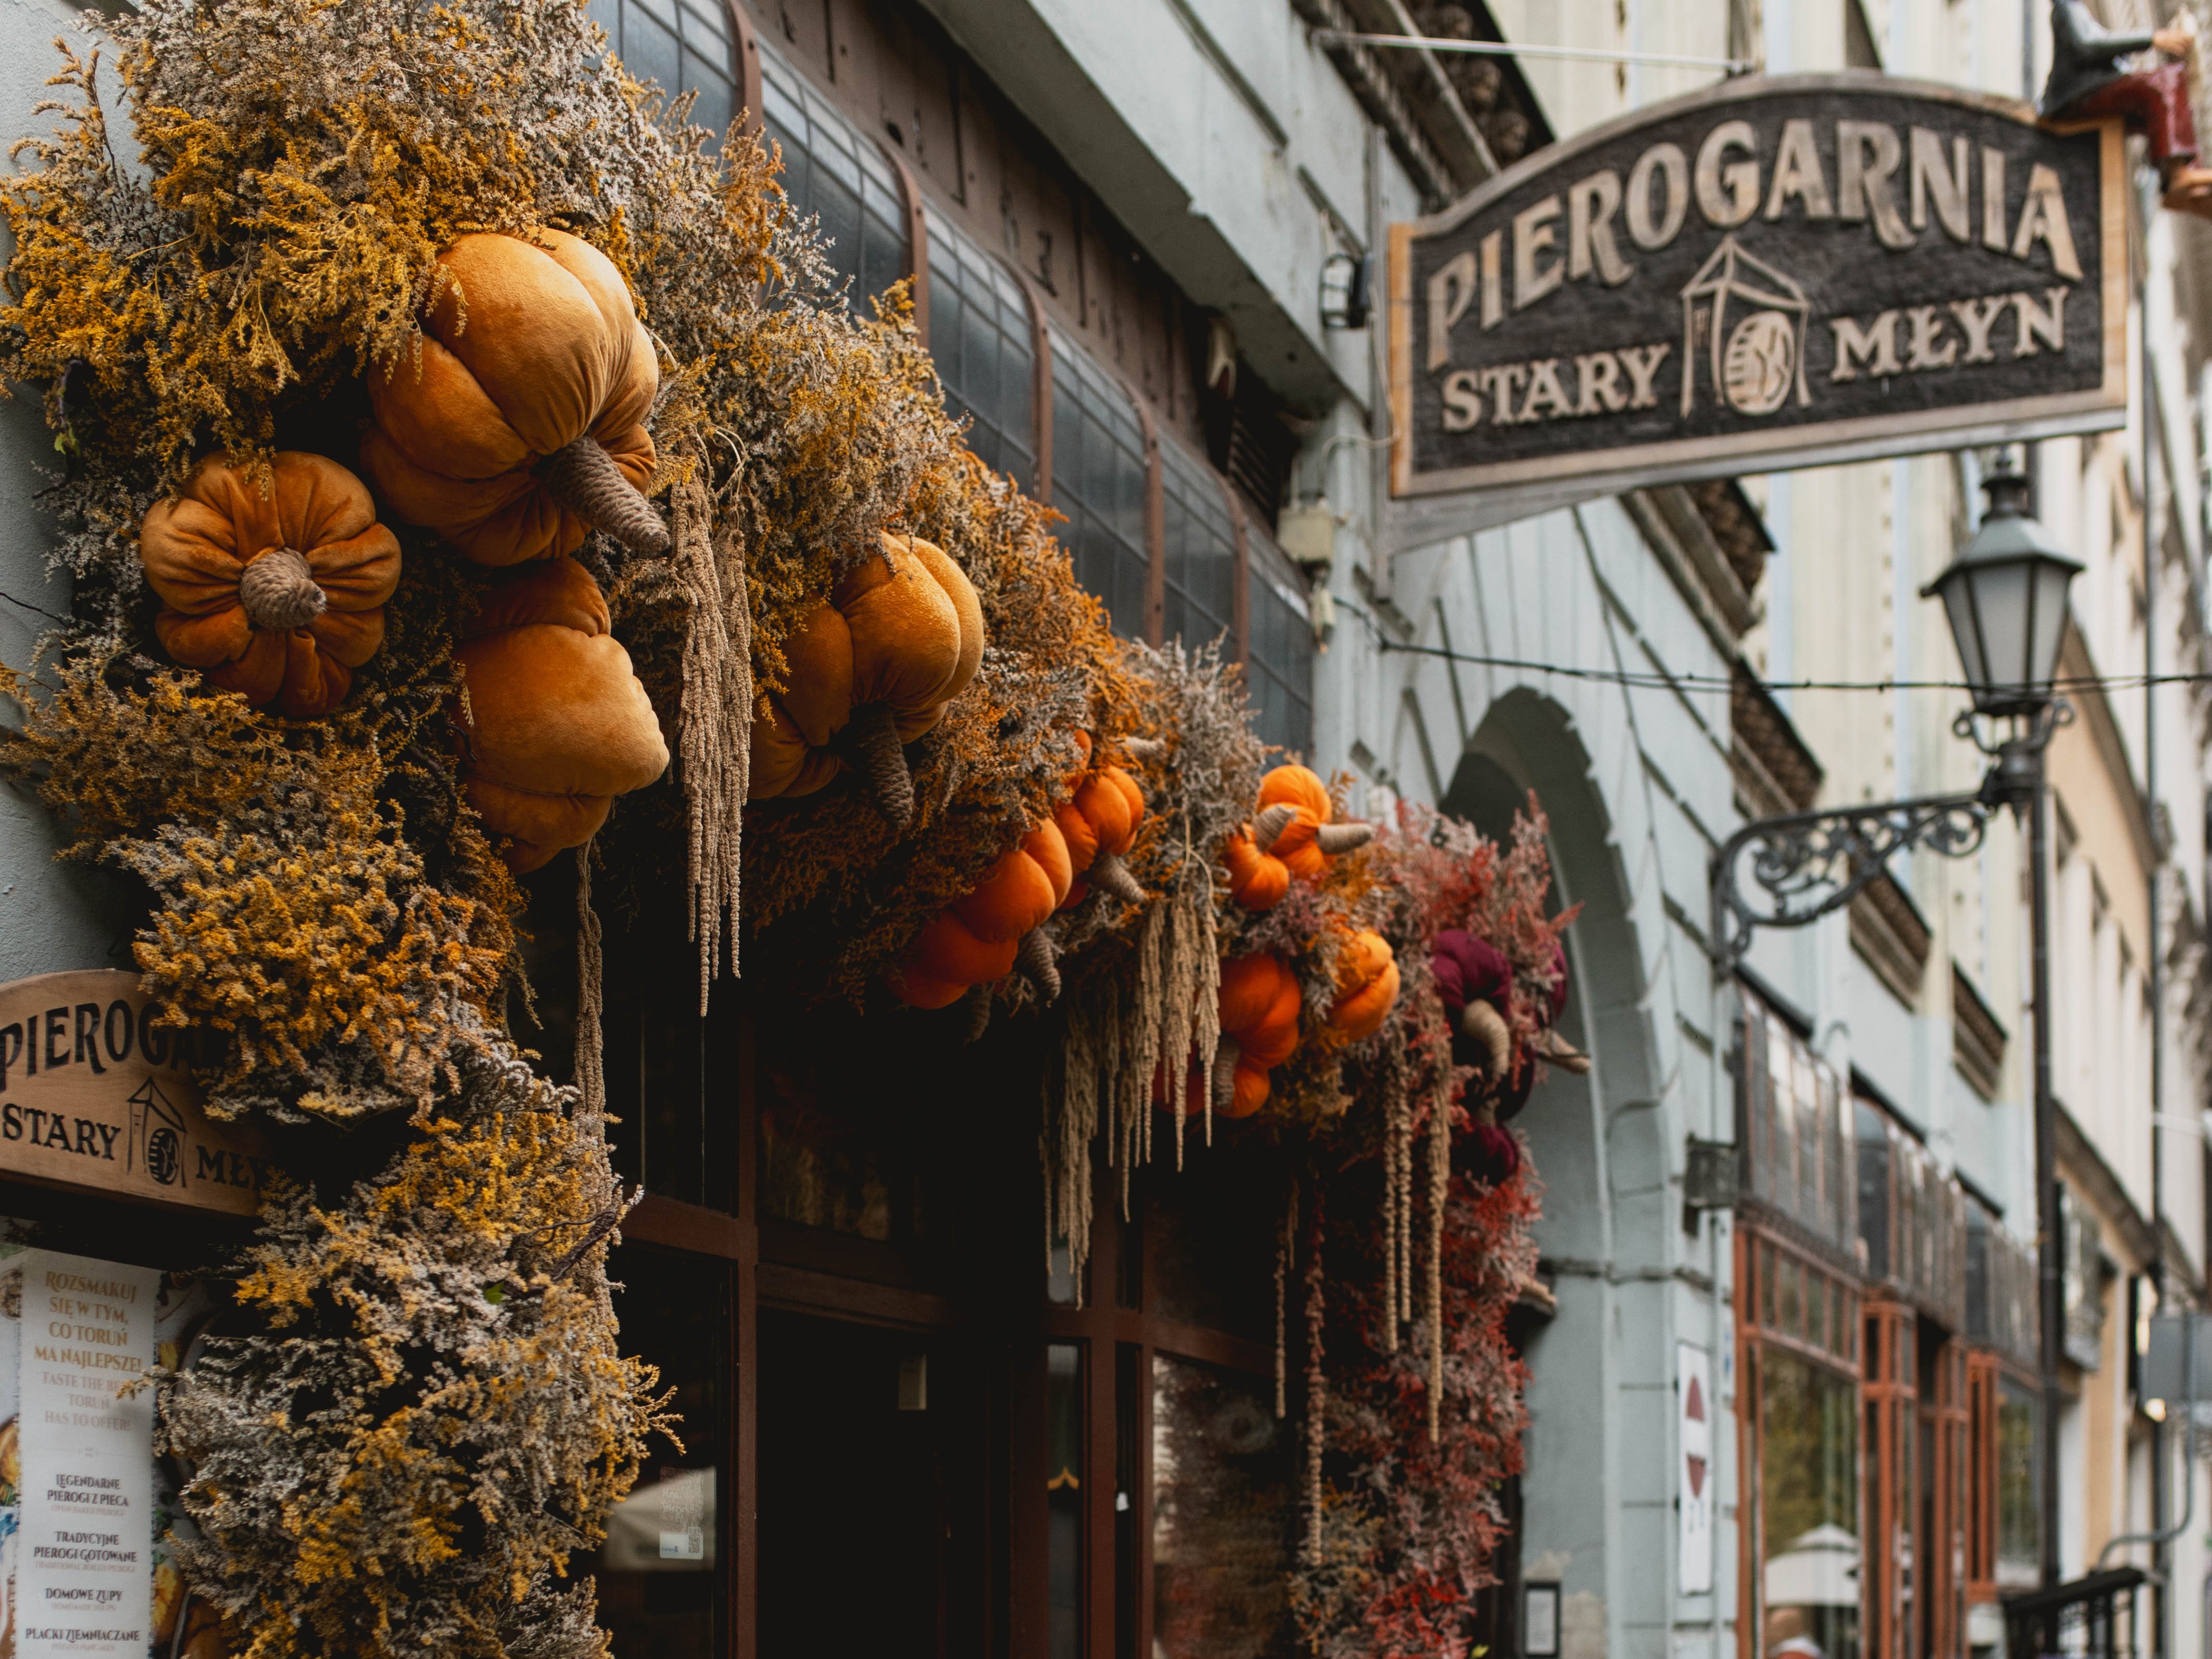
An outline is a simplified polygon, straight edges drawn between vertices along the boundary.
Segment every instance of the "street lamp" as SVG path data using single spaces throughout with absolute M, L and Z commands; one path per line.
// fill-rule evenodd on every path
M 2009 470 L 1994 472 L 1982 483 L 1989 505 L 1981 526 L 1943 574 L 1922 591 L 1922 598 L 1941 597 L 1978 714 L 1992 717 L 2039 717 L 2052 705 L 2051 685 L 2065 629 L 2068 584 L 2083 567 L 2053 547 L 2044 527 L 2027 511 L 2028 480 Z
M 2058 1382 L 2063 1314 L 2060 1275 L 2058 1194 L 2055 1165 L 2056 1107 L 2051 1083 L 2047 799 L 2043 757 L 2052 733 L 2073 712 L 2052 690 L 2067 620 L 2067 586 L 2082 567 L 2057 550 L 2027 507 L 2028 480 L 2007 469 L 1984 479 L 1989 505 L 1978 529 L 1922 596 L 1942 599 L 1974 706 L 1954 726 L 1995 761 L 1975 794 L 1929 797 L 1780 816 L 1747 823 L 1723 844 L 1713 860 L 1711 949 L 1718 973 L 1731 973 L 1759 927 L 1802 927 L 1843 907 L 1883 873 L 1899 851 L 1921 847 L 1948 857 L 1968 856 L 1980 848 L 1990 817 L 2002 805 L 2027 818 L 2030 832 L 2033 1064 L 2043 1407 L 2040 1431 L 2041 1577 L 2046 1589 L 2058 1583 Z M 1984 742 L 1976 717 L 2018 722 L 2008 740 Z
M 1984 481 L 1990 505 L 1979 530 L 1923 596 L 1941 596 L 1978 714 L 2023 720 L 2027 731 L 1996 749 L 1992 780 L 1999 777 L 2017 812 L 2024 807 L 2030 828 L 2033 1048 L 2042 1407 L 2039 1426 L 2040 1579 L 2046 1590 L 2060 1581 L 2058 1431 L 2063 1322 L 2059 1194 L 2055 1165 L 2056 1105 L 2051 1084 L 2050 1027 L 2048 800 L 2042 755 L 2054 727 L 2071 710 L 2053 698 L 2052 687 L 2067 619 L 2066 588 L 2082 565 L 2060 553 L 2027 509 L 2027 481 L 2006 469 Z

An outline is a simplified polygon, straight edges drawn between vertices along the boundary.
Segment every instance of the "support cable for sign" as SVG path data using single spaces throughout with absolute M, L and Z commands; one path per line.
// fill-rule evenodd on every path
M 1419 49 L 1448 53 L 1596 61 L 1632 64 L 1717 70 L 1732 76 L 1756 72 L 1762 65 L 1755 59 L 1628 52 L 1603 48 L 1559 46 L 1362 32 L 1323 27 L 1311 30 L 1309 37 L 1317 44 L 1352 44 Z

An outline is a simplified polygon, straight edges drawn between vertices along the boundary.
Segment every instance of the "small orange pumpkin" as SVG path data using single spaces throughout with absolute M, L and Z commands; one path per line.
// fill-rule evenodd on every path
M 1072 879 L 1066 842 L 1056 825 L 1048 820 L 1033 829 L 1018 846 L 1002 855 L 981 884 L 927 924 L 907 950 L 890 981 L 893 993 L 910 1006 L 929 1009 L 945 1007 L 974 987 L 996 981 L 1022 965 L 1049 998 L 1057 994 L 1058 975 L 1050 944 L 1039 929 L 1060 904 Z
M 1286 765 L 1272 769 L 1262 781 L 1255 823 L 1231 836 L 1221 847 L 1220 860 L 1227 872 L 1231 895 L 1241 907 L 1257 913 L 1270 909 L 1285 897 L 1292 877 L 1316 883 L 1326 874 L 1329 859 L 1370 841 L 1373 831 L 1368 824 L 1332 823 L 1333 805 L 1325 783 L 1304 766 Z
M 1302 997 L 1298 982 L 1288 967 L 1271 953 L 1259 952 L 1222 965 L 1218 1002 L 1220 1036 L 1212 1076 L 1214 1109 L 1225 1117 L 1249 1116 L 1265 1103 L 1272 1089 L 1267 1073 L 1290 1057 L 1298 1046 Z
M 1291 873 L 1282 859 L 1260 850 L 1249 829 L 1237 832 L 1223 845 L 1222 861 L 1228 872 L 1231 896 L 1239 905 L 1252 912 L 1265 912 L 1280 902 L 1287 892 Z
M 395 590 L 402 567 L 399 545 L 391 529 L 377 521 L 370 491 L 350 471 L 323 456 L 289 451 L 276 453 L 265 485 L 216 456 L 200 463 L 175 497 L 156 503 L 143 520 L 138 548 L 149 584 L 164 603 L 154 625 L 164 649 L 179 664 L 204 670 L 210 683 L 295 720 L 319 719 L 343 702 L 354 670 L 368 661 L 382 643 L 385 605 Z
M 1262 781 L 1252 834 L 1257 849 L 1282 861 L 1290 875 L 1315 882 L 1325 876 L 1329 859 L 1365 844 L 1372 836 L 1372 827 L 1364 823 L 1338 823 L 1332 821 L 1334 806 L 1324 782 L 1311 770 L 1297 764 L 1273 768 Z
M 1395 1004 L 1401 987 L 1400 971 L 1389 943 L 1378 933 L 1364 928 L 1350 935 L 1338 956 L 1334 976 L 1339 995 L 1328 1016 L 1329 1029 L 1344 1041 L 1360 1041 L 1376 1033 Z
M 1141 902 L 1146 895 L 1122 860 L 1133 844 L 1145 813 L 1144 797 L 1136 781 L 1120 767 L 1105 764 L 1083 775 L 1072 799 L 1055 806 L 1054 817 L 1067 844 L 1071 864 L 1079 878 L 1071 887 L 1064 908 L 1079 903 L 1093 884 L 1131 904 Z
M 539 868 L 559 849 L 583 844 L 603 825 L 615 796 L 646 786 L 664 773 L 670 757 L 654 711 L 623 647 L 612 637 L 607 606 L 591 575 L 574 560 L 565 557 L 538 563 L 489 591 L 456 653 L 465 674 L 465 702 L 459 714 L 463 787 L 489 830 L 511 838 L 506 859 L 518 873 Z
M 985 646 L 984 621 L 975 588 L 954 561 L 926 539 L 885 534 L 878 556 L 863 559 L 807 617 L 785 647 L 790 674 L 785 690 L 767 699 L 752 727 L 750 799 L 810 794 L 828 785 L 848 763 L 862 769 L 885 817 L 902 831 L 913 817 L 912 784 L 902 749 L 937 726 L 948 705 L 975 677 Z
M 424 318 L 419 357 L 368 376 L 373 425 L 361 444 L 363 468 L 400 519 L 431 530 L 476 563 L 501 567 L 572 553 L 595 526 L 637 552 L 664 552 L 669 532 L 640 492 L 655 471 L 655 448 L 644 424 L 659 387 L 657 356 L 618 270 L 592 245 L 557 229 L 523 234 L 465 234 L 437 256 L 442 282 Z

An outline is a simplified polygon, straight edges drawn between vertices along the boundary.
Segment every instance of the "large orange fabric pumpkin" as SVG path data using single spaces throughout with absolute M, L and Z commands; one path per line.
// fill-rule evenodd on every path
M 501 567 L 574 552 L 593 526 L 636 551 L 661 552 L 669 545 L 666 527 L 640 492 L 655 471 L 655 448 L 644 424 L 658 388 L 658 360 L 618 270 L 589 243 L 555 229 L 519 234 L 463 235 L 437 257 L 445 280 L 423 319 L 420 357 L 369 374 L 373 426 L 361 445 L 363 467 L 400 519 L 431 530 L 475 562 Z
M 558 850 L 587 842 L 605 820 L 615 796 L 648 785 L 665 771 L 670 757 L 653 710 L 623 647 L 611 635 L 608 607 L 588 572 L 565 556 L 533 566 L 490 591 L 456 654 L 465 672 L 465 702 L 459 717 L 463 786 L 489 830 L 511 838 L 507 860 L 518 872 L 539 868 Z
M 1339 995 L 1328 1016 L 1329 1029 L 1346 1041 L 1358 1041 L 1375 1034 L 1395 1004 L 1401 987 L 1401 974 L 1389 945 L 1379 933 L 1364 928 L 1352 934 L 1339 954 L 1334 975 Z
M 1221 969 L 1218 1006 L 1221 1040 L 1216 1054 L 1213 1079 L 1214 1110 L 1234 1119 L 1250 1115 L 1267 1102 L 1271 1090 L 1268 1072 L 1288 1059 L 1298 1045 L 1301 993 L 1297 981 L 1288 967 L 1271 953 L 1261 952 L 1225 963 Z
M 400 548 L 391 529 L 377 522 L 370 492 L 349 471 L 319 455 L 279 451 L 265 485 L 217 457 L 201 462 L 175 497 L 156 503 L 142 525 L 139 549 L 148 582 L 164 604 L 155 627 L 164 649 L 181 665 L 204 669 L 211 683 L 293 720 L 326 715 L 347 696 L 352 673 L 380 648 L 384 631 L 383 607 L 396 588 L 401 568 Z
M 750 799 L 809 794 L 826 786 L 848 763 L 860 768 L 886 817 L 901 830 L 912 819 L 912 787 L 902 749 L 937 726 L 947 704 L 973 681 L 985 646 L 981 604 L 964 573 L 944 551 L 924 539 L 885 534 L 879 556 L 861 561 L 786 645 L 789 683 L 757 715 L 751 736 Z
M 1032 830 L 1020 845 L 1003 855 L 979 886 L 927 923 L 905 953 L 891 979 L 891 989 L 904 1003 L 923 1008 L 944 1008 L 971 988 L 1003 978 L 1020 963 L 1051 996 L 1058 988 L 1049 945 L 1037 931 L 1060 905 L 1072 880 L 1066 844 L 1056 825 L 1048 821 Z

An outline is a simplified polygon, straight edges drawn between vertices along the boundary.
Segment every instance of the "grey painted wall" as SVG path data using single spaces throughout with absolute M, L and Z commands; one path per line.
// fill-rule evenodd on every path
M 123 884 L 112 874 L 52 860 L 58 840 L 52 817 L 26 789 L 0 786 L 0 982 L 55 970 L 128 966 L 131 902 Z M 35 499 L 58 460 L 40 410 L 40 387 L 14 387 L 14 398 L 0 405 L 0 661 L 20 672 L 30 667 L 40 634 L 52 625 L 38 611 L 61 615 L 68 611 L 69 583 L 47 569 L 53 522 Z M 57 117 L 34 114 L 34 106 L 54 94 L 44 82 L 59 64 L 52 42 L 77 22 L 80 12 L 51 0 L 0 0 L 0 135 L 9 138 L 50 131 Z M 13 724 L 13 709 L 0 715 Z

